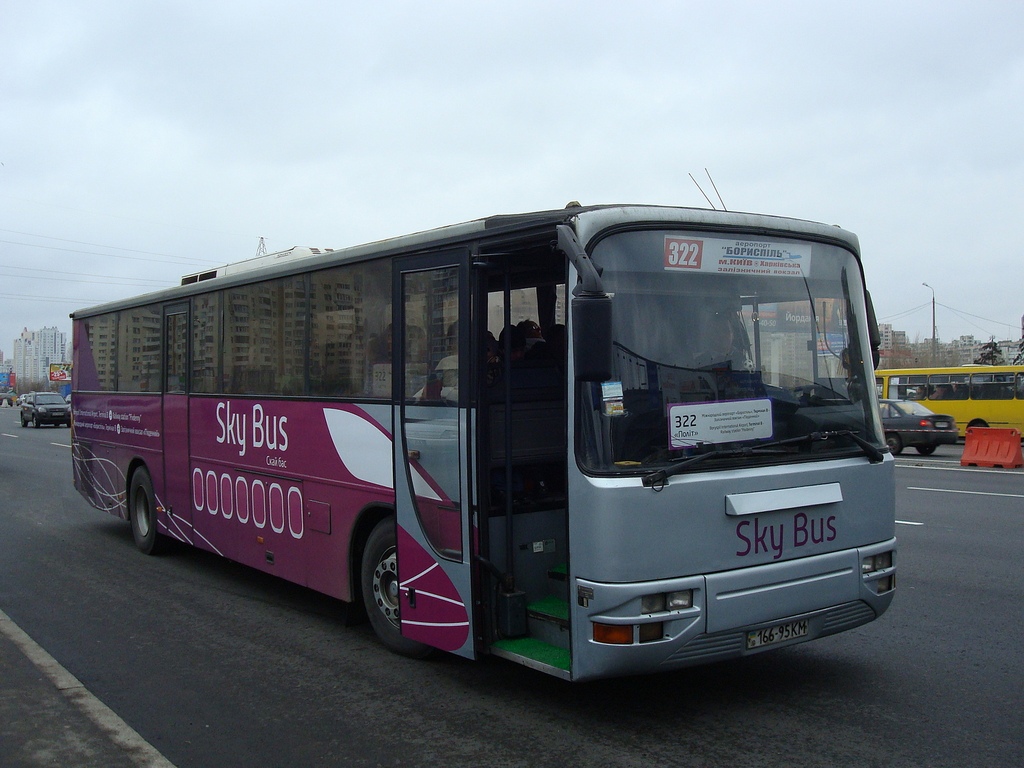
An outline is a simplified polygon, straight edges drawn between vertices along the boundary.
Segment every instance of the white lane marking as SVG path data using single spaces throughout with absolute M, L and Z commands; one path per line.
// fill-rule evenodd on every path
M 49 444 L 59 447 L 71 448 L 72 446 L 69 444 L 64 444 L 52 442 Z
M 118 746 L 124 751 L 126 757 L 135 765 L 156 768 L 175 768 L 168 760 L 115 713 L 98 699 L 78 680 L 33 640 L 0 609 L 0 632 L 13 641 L 26 656 L 72 704 L 76 706 Z
M 911 464 L 898 462 L 897 466 L 901 468 L 908 468 L 945 471 L 979 473 L 987 473 L 1004 474 L 1015 471 L 1011 469 L 993 468 L 989 469 L 977 467 L 967 467 L 957 466 L 953 467 L 931 466 L 926 466 L 919 464 Z
M 19 436 L 14 434 L 6 433 L 0 433 L 0 435 L 4 436 L 5 437 L 9 437 L 17 439 Z
M 971 491 L 962 490 L 916 487 L 908 486 L 906 490 L 914 490 L 941 493 L 945 493 L 969 495 L 976 495 L 1000 497 L 1015 498 L 1024 498 L 1024 494 L 1017 494 Z
M 924 524 L 923 522 L 905 521 L 899 520 L 895 520 L 895 523 L 900 525 L 917 526 L 923 526 Z

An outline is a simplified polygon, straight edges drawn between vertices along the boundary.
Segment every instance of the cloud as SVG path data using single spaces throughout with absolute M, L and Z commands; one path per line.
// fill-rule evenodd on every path
M 18 74 L 0 81 L 0 241 L 0 295 L 29 298 L 0 301 L 0 350 L 25 326 L 58 325 L 69 331 L 68 310 L 140 291 L 139 286 L 61 283 L 2 266 L 53 265 L 69 274 L 101 274 L 173 284 L 184 271 L 250 257 L 262 235 L 273 251 L 299 244 L 338 247 L 492 214 L 563 206 L 569 200 L 707 205 L 688 175 L 710 170 L 728 207 L 839 223 L 859 234 L 878 315 L 896 315 L 931 298 L 921 279 L 933 284 L 940 301 L 993 323 L 940 315 L 940 336 L 1018 334 L 1020 259 L 1015 223 L 1021 207 L 1019 138 L 1024 128 L 1024 58 L 1017 39 L 1024 11 L 1002 3 L 866 3 L 851 7 L 805 2 L 775 4 L 619 3 L 415 4 L 42 2 L 6 7 L 0 31 L 0 71 Z M 901 318 L 909 331 L 930 335 L 930 310 Z M 103 245 L 69 250 L 61 239 Z

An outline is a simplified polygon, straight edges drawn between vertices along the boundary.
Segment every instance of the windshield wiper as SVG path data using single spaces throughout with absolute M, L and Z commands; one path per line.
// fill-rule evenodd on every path
M 872 463 L 877 463 L 882 461 L 884 457 L 884 451 L 872 443 L 861 437 L 856 431 L 847 429 L 820 433 L 826 439 L 830 437 L 848 437 L 860 447 L 863 449 Z
M 721 451 L 712 450 L 704 453 L 688 457 L 666 468 L 649 473 L 642 478 L 643 487 L 662 486 L 669 478 L 712 457 L 723 458 L 736 458 L 750 456 L 781 446 L 807 444 L 835 438 L 848 437 L 863 449 L 872 463 L 883 461 L 884 454 L 881 449 L 861 437 L 852 430 L 834 430 L 828 431 L 812 432 L 801 436 L 755 445 Z

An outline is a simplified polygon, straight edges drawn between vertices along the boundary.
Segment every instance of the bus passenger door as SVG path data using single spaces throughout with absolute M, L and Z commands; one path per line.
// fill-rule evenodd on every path
M 159 516 L 160 533 L 193 543 L 189 466 L 190 462 L 189 443 L 189 307 L 187 303 L 167 306 L 164 312 L 164 367 L 162 407 L 163 455 L 163 471 L 162 498 L 157 498 L 157 504 L 164 509 Z
M 468 255 L 465 251 L 401 260 L 395 273 L 396 319 L 394 375 L 394 452 L 400 616 L 402 636 L 470 658 L 475 657 L 471 563 L 474 544 L 473 491 L 472 484 L 467 358 L 468 348 L 468 320 Z

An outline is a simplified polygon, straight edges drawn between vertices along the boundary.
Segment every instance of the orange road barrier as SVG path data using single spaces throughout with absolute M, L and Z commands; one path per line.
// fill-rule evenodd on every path
M 970 466 L 1012 468 L 1024 467 L 1021 445 L 1021 432 L 1016 429 L 1005 429 L 969 427 L 966 433 L 965 447 L 961 459 L 961 466 Z

